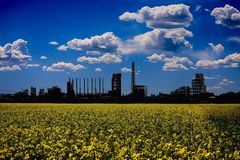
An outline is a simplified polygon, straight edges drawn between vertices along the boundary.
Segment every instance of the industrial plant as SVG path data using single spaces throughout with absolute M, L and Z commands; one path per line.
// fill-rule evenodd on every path
M 147 89 L 147 85 L 140 85 L 136 83 L 135 68 L 134 62 L 132 62 L 131 67 L 131 86 L 130 91 L 127 95 L 123 95 L 122 90 L 122 73 L 116 73 L 112 74 L 111 83 L 111 90 L 107 91 L 105 88 L 104 78 L 100 77 L 93 77 L 69 78 L 66 84 L 67 93 L 63 93 L 61 89 L 57 86 L 53 86 L 45 91 L 42 87 L 37 94 L 37 89 L 31 85 L 30 92 L 29 92 L 28 88 L 14 94 L 8 94 L 0 96 L 0 102 L 61 102 L 66 103 L 70 102 L 77 103 L 90 103 L 94 102 L 99 103 L 136 103 L 134 102 L 143 103 L 192 103 L 207 102 L 205 103 L 214 102 L 230 102 L 232 103 L 240 101 L 240 93 L 232 93 L 232 92 L 216 96 L 212 93 L 207 92 L 204 76 L 202 73 L 196 73 L 192 80 L 192 86 L 183 86 L 176 89 L 169 94 L 159 93 L 158 95 L 154 95 L 148 96 Z

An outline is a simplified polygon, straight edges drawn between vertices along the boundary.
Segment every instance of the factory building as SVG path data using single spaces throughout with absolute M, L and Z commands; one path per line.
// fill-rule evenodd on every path
M 135 72 L 135 65 L 133 61 L 132 64 L 132 69 L 131 74 L 132 72 L 131 83 L 131 96 L 138 97 L 143 97 L 147 96 L 147 87 L 143 85 L 136 85 Z
M 121 97 L 121 74 L 119 73 L 117 74 L 113 74 L 112 77 L 112 90 L 110 94 L 112 95 L 110 96 L 117 97 Z
M 196 73 L 198 74 L 195 74 L 195 76 L 192 80 L 192 94 L 195 95 L 206 93 L 206 87 L 204 77 L 204 75 L 200 73 Z
M 67 83 L 67 96 L 70 97 L 74 97 L 75 94 L 74 89 L 74 82 L 73 78 L 71 82 L 71 80 L 69 77 L 69 81 Z
M 180 87 L 171 93 L 171 95 L 186 96 L 190 96 L 190 92 L 191 90 L 189 86 L 182 86 L 184 87 Z
M 30 93 L 31 97 L 36 97 L 36 88 L 31 86 Z

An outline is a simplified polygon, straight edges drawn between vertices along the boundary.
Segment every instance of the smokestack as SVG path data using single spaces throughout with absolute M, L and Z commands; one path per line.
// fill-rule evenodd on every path
M 72 89 L 74 93 L 74 79 L 72 77 Z
M 89 78 L 87 78 L 87 94 L 89 94 Z
M 94 81 L 95 81 L 94 84 L 95 82 L 94 86 L 95 88 L 94 93 L 97 94 L 97 88 L 96 77 Z
M 104 78 L 102 78 L 102 93 L 104 93 Z
M 84 95 L 86 94 L 86 90 L 85 81 L 85 77 L 84 79 Z
M 91 78 L 91 93 L 93 96 L 93 78 Z
M 81 77 L 79 80 L 79 93 L 81 96 Z
M 78 95 L 78 81 L 76 77 L 76 95 Z
M 99 78 L 99 94 L 101 94 L 101 78 Z
M 131 79 L 132 77 L 131 82 L 131 92 L 133 93 L 134 88 L 135 84 L 135 66 L 133 61 L 132 64 L 132 75 Z

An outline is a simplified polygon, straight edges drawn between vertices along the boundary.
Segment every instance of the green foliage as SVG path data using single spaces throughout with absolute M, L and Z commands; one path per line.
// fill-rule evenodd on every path
M 0 159 L 87 159 L 189 159 L 240 159 L 240 105 L 236 105 L 204 104 L 200 105 L 170 104 L 166 105 L 160 104 L 0 104 Z

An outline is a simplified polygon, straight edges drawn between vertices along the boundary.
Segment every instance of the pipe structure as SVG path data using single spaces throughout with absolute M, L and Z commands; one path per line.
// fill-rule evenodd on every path
M 86 93 L 86 86 L 85 77 L 84 80 L 84 96 Z
M 99 78 L 99 94 L 101 94 L 101 78 Z

